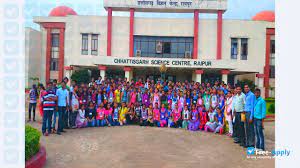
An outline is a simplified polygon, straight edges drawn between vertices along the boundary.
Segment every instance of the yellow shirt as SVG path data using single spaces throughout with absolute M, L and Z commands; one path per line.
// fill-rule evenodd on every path
M 116 103 L 120 103 L 121 98 L 121 94 L 120 90 L 116 90 L 114 91 L 115 97 L 115 101 Z
M 122 107 L 120 110 L 120 111 L 119 121 L 123 121 L 127 118 L 125 116 L 128 110 L 128 108 L 126 107 Z

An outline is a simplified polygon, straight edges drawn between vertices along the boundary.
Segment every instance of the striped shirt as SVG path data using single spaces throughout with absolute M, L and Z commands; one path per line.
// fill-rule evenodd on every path
M 47 89 L 49 90 L 45 91 L 45 93 L 43 97 L 42 98 L 43 106 L 43 110 L 54 110 L 54 109 L 56 106 L 56 104 L 54 100 L 47 100 L 45 99 L 51 98 L 55 98 L 56 96 L 56 95 L 53 89 Z

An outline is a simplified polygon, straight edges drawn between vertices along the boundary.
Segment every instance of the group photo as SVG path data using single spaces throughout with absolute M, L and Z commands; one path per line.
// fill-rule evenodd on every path
M 59 2 L 25 0 L 25 10 L 33 11 L 33 6 L 41 12 L 30 12 L 25 28 L 25 136 L 25 168 L 73 168 L 120 167 L 124 168 L 147 167 L 206 167 L 211 168 L 218 167 L 275 168 L 275 110 L 276 99 L 275 74 L 275 1 L 267 1 L 263 4 L 247 0 L 239 6 L 231 0 L 110 0 L 78 2 L 63 1 Z

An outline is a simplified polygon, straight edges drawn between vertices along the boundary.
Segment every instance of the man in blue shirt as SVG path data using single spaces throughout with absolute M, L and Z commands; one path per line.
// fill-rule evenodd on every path
M 58 110 L 59 117 L 58 115 L 58 125 L 57 134 L 60 135 L 61 135 L 61 132 L 66 132 L 62 129 L 66 127 L 67 127 L 66 123 L 69 123 L 64 121 L 69 119 L 65 117 L 67 116 L 67 110 L 69 103 L 69 92 L 66 88 L 66 83 L 64 82 L 61 83 L 61 88 L 57 89 L 56 94 L 57 98 Z
M 263 123 L 263 121 L 266 116 L 266 103 L 264 99 L 260 96 L 261 94 L 261 93 L 260 89 L 256 89 L 255 92 L 256 102 L 255 100 L 254 115 L 254 122 L 256 141 L 256 148 L 259 150 L 265 150 L 264 143 Z
M 246 117 L 246 121 L 244 122 L 245 132 L 244 131 L 241 135 L 241 139 L 243 143 L 244 142 L 245 146 L 243 147 L 254 147 L 254 129 L 253 118 L 255 102 L 255 96 L 251 91 L 249 87 L 249 85 L 245 84 L 247 85 L 244 85 L 245 96 L 245 100 L 244 113 Z

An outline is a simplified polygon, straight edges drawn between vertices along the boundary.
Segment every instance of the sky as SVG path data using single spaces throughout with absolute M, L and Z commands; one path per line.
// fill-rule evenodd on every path
M 106 15 L 106 12 L 103 6 L 103 0 L 25 0 L 24 13 L 25 18 L 26 22 L 24 26 L 39 29 L 38 25 L 32 22 L 33 16 L 47 16 L 54 7 L 63 5 L 68 6 L 72 8 L 76 11 L 78 15 Z M 275 0 L 228 0 L 228 5 L 227 10 L 224 15 L 224 19 L 250 19 L 257 13 L 264 10 L 275 10 Z M 134 16 L 139 17 L 175 17 L 184 18 L 193 17 L 193 14 L 171 14 L 149 13 L 138 13 Z M 200 14 L 200 18 L 216 18 L 216 14 Z M 113 12 L 113 15 L 118 16 L 129 16 L 129 12 Z

